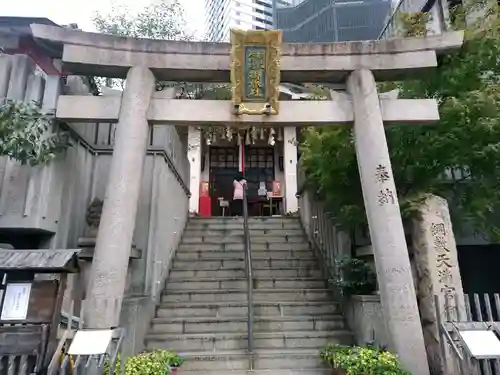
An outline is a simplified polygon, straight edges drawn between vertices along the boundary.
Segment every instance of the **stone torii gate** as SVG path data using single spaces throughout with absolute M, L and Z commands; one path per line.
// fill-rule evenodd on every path
M 364 199 L 374 253 L 384 317 L 389 332 L 391 345 L 412 375 L 429 375 L 420 319 L 397 195 L 384 130 L 384 124 L 399 123 L 429 123 L 439 119 L 436 101 L 430 100 L 380 99 L 377 92 L 376 81 L 395 80 L 422 73 L 437 66 L 437 55 L 462 46 L 463 33 L 457 32 L 432 37 L 324 44 L 280 44 L 276 39 L 266 45 L 281 52 L 280 64 L 282 82 L 345 83 L 348 95 L 333 101 L 286 102 L 268 104 L 274 114 L 268 115 L 240 114 L 233 101 L 175 100 L 155 91 L 155 80 L 230 83 L 230 45 L 221 43 L 175 42 L 138 39 L 91 33 L 40 25 L 32 25 L 33 36 L 45 42 L 62 44 L 64 48 L 62 61 L 65 72 L 76 75 L 93 75 L 128 79 L 122 97 L 59 96 L 56 117 L 67 122 L 118 122 L 116 140 L 96 246 L 87 301 L 89 309 L 86 321 L 89 328 L 105 328 L 117 325 L 126 281 L 126 274 L 136 215 L 140 183 L 148 136 L 148 124 L 232 126 L 335 126 L 354 123 L 355 144 Z

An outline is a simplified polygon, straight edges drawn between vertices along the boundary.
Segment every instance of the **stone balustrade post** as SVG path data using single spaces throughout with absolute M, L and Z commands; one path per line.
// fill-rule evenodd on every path
M 352 97 L 354 116 L 354 127 L 355 145 L 363 194 L 379 285 L 384 318 L 388 332 L 390 349 L 396 352 L 405 368 L 413 375 L 429 375 L 429 370 L 410 262 L 390 160 L 376 83 L 371 70 L 358 70 L 351 73 L 347 81 L 347 88 Z
M 106 328 L 118 326 L 123 297 L 126 286 L 126 281 L 137 210 L 143 168 L 149 132 L 147 113 L 155 88 L 155 79 L 151 71 L 144 67 L 132 67 L 128 73 L 122 98 L 110 171 L 96 243 L 94 257 L 92 264 L 85 308 L 85 327 L 90 328 Z

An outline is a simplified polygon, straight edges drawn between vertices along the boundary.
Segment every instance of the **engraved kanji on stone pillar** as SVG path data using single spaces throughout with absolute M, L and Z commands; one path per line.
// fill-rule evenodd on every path
M 439 196 L 428 195 L 419 209 L 418 213 L 413 220 L 412 233 L 415 268 L 418 276 L 418 283 L 417 287 L 419 304 L 427 352 L 432 373 L 439 375 L 447 373 L 440 345 L 440 337 L 434 296 L 438 294 L 440 303 L 439 309 L 441 313 L 440 321 L 456 321 L 465 316 L 465 305 L 455 240 L 447 201 Z M 448 374 L 453 374 L 451 363 L 448 359 Z

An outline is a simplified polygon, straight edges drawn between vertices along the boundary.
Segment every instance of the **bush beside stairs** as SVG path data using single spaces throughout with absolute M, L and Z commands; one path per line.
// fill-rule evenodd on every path
M 246 354 L 247 346 L 247 301 L 243 223 L 242 218 L 191 218 L 188 224 L 177 252 L 160 303 L 146 338 L 146 349 L 167 349 L 176 351 L 184 356 L 186 363 L 182 366 L 181 375 L 248 374 L 249 360 Z M 250 218 L 249 225 L 253 258 L 254 290 L 254 341 L 255 353 L 252 373 L 275 375 L 325 375 L 330 373 L 319 357 L 319 349 L 329 343 L 352 344 L 352 334 L 346 327 L 339 303 L 335 302 L 327 289 L 313 252 L 310 248 L 298 218 Z

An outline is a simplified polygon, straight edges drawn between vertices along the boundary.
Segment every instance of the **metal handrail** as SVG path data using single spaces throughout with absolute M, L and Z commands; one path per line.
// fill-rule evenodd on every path
M 247 349 L 249 357 L 249 369 L 252 370 L 253 364 L 253 351 L 254 347 L 253 338 L 253 284 L 252 257 L 249 228 L 248 219 L 247 189 L 247 187 L 245 183 L 243 190 L 243 212 L 245 252 L 245 265 L 247 281 L 248 318 L 247 324 L 248 338 L 248 347 Z

